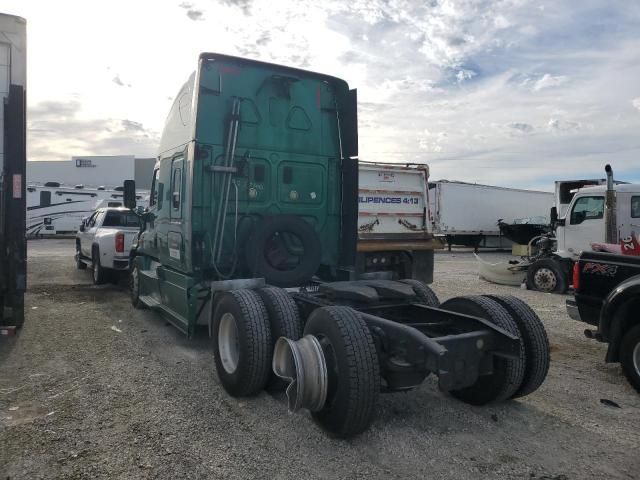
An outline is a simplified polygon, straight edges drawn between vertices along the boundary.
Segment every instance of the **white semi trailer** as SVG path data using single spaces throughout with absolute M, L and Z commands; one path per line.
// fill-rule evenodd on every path
M 430 218 L 433 234 L 443 239 L 449 246 L 458 245 L 473 247 L 510 247 L 513 243 L 501 236 L 498 220 L 511 224 L 516 220 L 526 218 L 537 218 L 539 222 L 549 223 L 550 210 L 554 203 L 554 193 L 548 192 L 509 188 L 453 181 L 441 180 L 430 183 L 428 191 Z

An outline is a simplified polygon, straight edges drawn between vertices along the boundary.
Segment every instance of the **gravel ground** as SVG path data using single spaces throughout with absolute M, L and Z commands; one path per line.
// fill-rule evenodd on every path
M 546 383 L 531 396 L 499 406 L 470 407 L 438 391 L 432 379 L 413 392 L 383 395 L 377 418 L 369 431 L 350 441 L 330 439 L 311 422 L 308 414 L 287 415 L 284 399 L 264 393 L 255 398 L 238 400 L 227 396 L 217 380 L 211 351 L 205 334 L 190 341 L 156 314 L 131 308 L 125 285 L 92 287 L 89 272 L 74 270 L 72 240 L 29 241 L 29 291 L 26 298 L 27 321 L 18 338 L 0 338 L 0 479 L 9 478 L 127 478 L 444 478 L 467 479 L 504 478 L 566 479 L 602 478 L 639 479 L 640 398 L 625 381 L 618 366 L 603 363 L 605 346 L 583 338 L 583 326 L 567 318 L 562 297 L 489 284 L 477 278 L 475 262 L 470 252 L 437 253 L 435 290 L 442 299 L 464 294 L 509 293 L 525 299 L 541 316 L 552 342 L 552 364 Z M 621 408 L 603 405 L 600 399 L 614 400 Z M 505 258 L 504 254 L 483 254 L 488 259 Z

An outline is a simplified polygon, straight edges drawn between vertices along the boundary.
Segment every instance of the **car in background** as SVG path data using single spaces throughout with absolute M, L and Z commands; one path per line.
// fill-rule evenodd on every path
M 102 284 L 109 280 L 118 280 L 118 273 L 129 270 L 129 255 L 132 245 L 140 230 L 140 218 L 129 209 L 122 207 L 111 207 L 107 208 L 98 208 L 88 217 L 83 220 L 76 237 L 76 249 L 75 260 L 78 269 L 86 269 L 89 264 L 92 268 L 94 284 Z

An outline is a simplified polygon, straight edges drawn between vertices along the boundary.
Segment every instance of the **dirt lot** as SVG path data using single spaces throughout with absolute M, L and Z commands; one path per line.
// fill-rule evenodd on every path
M 331 440 L 315 427 L 307 414 L 287 415 L 285 401 L 264 393 L 255 398 L 239 400 L 229 397 L 218 383 L 207 338 L 187 339 L 156 314 L 132 309 L 124 285 L 92 287 L 88 271 L 75 271 L 72 258 L 73 240 L 43 240 L 29 242 L 29 287 L 26 324 L 18 338 L 0 338 L 0 478 L 19 478 L 191 478 L 534 478 L 538 479 L 639 478 L 640 398 L 626 383 L 618 366 L 603 364 L 605 347 L 582 337 L 583 326 L 569 319 L 564 310 L 565 297 L 491 285 L 478 279 L 472 254 L 462 252 L 437 254 L 435 290 L 441 298 L 474 293 L 510 293 L 529 301 L 546 325 L 552 345 L 552 364 L 546 383 L 532 396 L 507 404 L 479 408 L 467 406 L 438 391 L 431 379 L 414 392 L 383 395 L 377 417 L 370 431 L 350 441 Z M 621 408 L 604 405 L 600 399 L 614 400 Z

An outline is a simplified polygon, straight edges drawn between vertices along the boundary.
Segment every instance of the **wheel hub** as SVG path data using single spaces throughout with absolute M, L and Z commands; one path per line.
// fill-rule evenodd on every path
M 227 312 L 222 315 L 218 331 L 218 346 L 221 362 L 224 369 L 227 373 L 232 374 L 235 372 L 238 366 L 239 356 L 238 332 L 235 318 L 232 313 Z
M 275 344 L 272 366 L 274 373 L 288 382 L 286 393 L 288 400 L 288 408 L 290 412 L 294 412 L 304 407 L 312 412 L 321 410 L 326 402 L 328 381 L 327 367 L 321 344 L 314 335 L 306 335 L 297 342 L 281 336 Z
M 635 371 L 638 376 L 640 376 L 640 343 L 637 343 L 634 348 L 632 355 L 632 358 Z
M 535 273 L 534 278 L 534 282 L 536 286 L 539 290 L 546 291 L 552 291 L 556 288 L 557 281 L 556 277 L 553 271 L 548 268 L 543 268 L 538 269 Z

